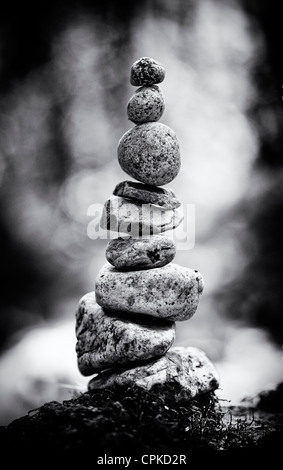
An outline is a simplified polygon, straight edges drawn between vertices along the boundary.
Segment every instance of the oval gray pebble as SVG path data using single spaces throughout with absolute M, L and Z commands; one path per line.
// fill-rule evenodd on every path
M 183 321 L 191 318 L 197 309 L 200 296 L 203 290 L 203 279 L 201 275 L 198 271 L 171 263 L 157 269 L 153 269 L 124 271 L 119 271 L 107 262 L 101 269 L 97 275 L 95 289 L 97 302 L 104 308 L 115 311 L 123 311 L 129 313 L 143 314 L 175 321 Z
M 161 394 L 170 393 L 170 397 L 177 402 L 186 401 L 194 398 L 200 395 L 212 392 L 219 387 L 219 375 L 216 369 L 212 363 L 201 349 L 194 347 L 174 347 L 167 352 L 163 357 L 147 363 L 129 368 L 122 368 L 117 371 L 111 370 L 99 374 L 90 381 L 88 385 L 89 391 L 115 386 L 120 386 L 131 387 L 136 386 L 145 390 L 156 389 Z M 172 388 L 175 393 L 172 397 Z
M 139 124 L 147 122 L 154 122 L 159 120 L 163 113 L 165 108 L 165 104 L 163 96 L 160 90 L 157 86 L 152 86 L 150 87 L 142 87 L 138 89 L 128 102 L 127 109 L 128 118 L 136 124 Z
M 130 83 L 135 86 L 152 85 L 157 84 L 163 81 L 165 77 L 165 69 L 163 65 L 159 62 L 149 57 L 142 57 L 134 62 L 131 68 L 130 77 Z
M 160 187 L 147 185 L 143 183 L 134 182 L 130 181 L 124 181 L 117 184 L 113 192 L 114 195 L 131 199 L 159 206 L 165 209 L 174 209 L 179 207 L 181 203 L 176 197 L 172 189 L 168 188 L 162 188 Z
M 175 244 L 170 238 L 160 235 L 154 235 L 147 238 L 130 238 L 126 239 L 122 238 L 111 239 L 106 249 L 106 257 L 109 263 L 118 269 L 146 269 L 162 267 L 169 263 L 174 259 L 176 252 Z
M 170 182 L 176 177 L 179 172 L 181 164 L 179 144 L 175 132 L 167 126 L 161 123 L 152 122 L 138 125 L 126 132 L 121 138 L 118 144 L 118 160 L 121 167 L 124 171 L 132 177 L 146 184 L 156 186 L 161 186 Z
M 78 361 L 78 367 L 81 373 L 86 376 L 108 368 L 124 365 L 130 366 L 134 363 L 163 356 L 173 343 L 175 338 L 175 326 L 174 322 L 158 321 L 149 318 L 142 321 L 140 317 L 136 318 L 134 316 L 128 317 L 124 315 L 120 316 L 104 311 L 96 302 L 95 292 L 90 292 L 81 298 L 78 305 L 76 313 L 76 335 L 77 339 L 76 350 Z

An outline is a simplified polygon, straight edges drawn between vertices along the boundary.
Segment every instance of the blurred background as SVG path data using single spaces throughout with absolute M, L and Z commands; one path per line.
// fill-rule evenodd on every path
M 0 425 L 5 424 L 48 401 L 67 399 L 86 389 L 88 379 L 78 373 L 75 350 L 75 310 L 80 297 L 93 289 L 98 271 L 106 261 L 105 254 L 107 240 L 91 240 L 87 234 L 89 205 L 105 202 L 118 182 L 130 178 L 119 168 L 116 151 L 119 139 L 133 124 L 127 120 L 126 105 L 135 90 L 129 83 L 130 66 L 141 56 L 151 56 L 165 65 L 166 77 L 160 86 L 165 98 L 166 108 L 161 120 L 176 132 L 181 148 L 182 166 L 178 177 L 169 185 L 184 204 L 196 204 L 196 231 L 194 248 L 176 253 L 175 262 L 201 271 L 205 281 L 205 290 L 196 314 L 190 321 L 178 324 L 175 345 L 201 347 L 217 367 L 220 377 L 219 397 L 236 404 L 243 398 L 274 387 L 283 380 L 282 358 L 283 322 L 282 214 L 283 210 L 282 58 L 279 46 L 280 17 L 278 4 L 265 0 L 191 0 L 113 1 L 68 0 L 33 4 L 27 1 L 17 5 L 12 2 L 0 7 L 0 240 L 1 278 L 0 331 Z

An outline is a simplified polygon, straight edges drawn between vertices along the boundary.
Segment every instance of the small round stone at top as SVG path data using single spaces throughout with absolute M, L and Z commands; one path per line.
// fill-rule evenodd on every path
M 149 57 L 142 57 L 133 64 L 131 68 L 130 83 L 135 86 L 151 86 L 160 83 L 164 80 L 165 76 L 165 69 L 163 65 L 155 60 Z
M 139 87 L 129 101 L 127 107 L 127 112 L 129 120 L 130 120 L 136 124 L 141 124 L 141 123 L 158 121 L 162 115 L 165 107 L 164 99 L 162 94 L 160 90 L 155 84 L 151 86 L 147 86 Z

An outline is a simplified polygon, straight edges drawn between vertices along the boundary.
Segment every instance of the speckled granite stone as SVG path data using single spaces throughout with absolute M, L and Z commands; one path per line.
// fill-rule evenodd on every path
M 139 202 L 116 196 L 112 196 L 105 202 L 100 221 L 101 228 L 112 231 L 133 236 L 144 236 L 164 232 L 178 227 L 184 218 L 183 212 L 181 208 L 170 210 L 164 210 L 156 206 Z
M 157 61 L 149 57 L 142 57 L 134 62 L 131 68 L 130 77 L 130 83 L 135 86 L 141 86 L 145 85 L 149 86 L 160 83 L 164 80 L 165 76 L 165 69 L 163 65 Z
M 169 319 L 173 321 L 182 321 L 191 318 L 198 306 L 200 296 L 203 290 L 203 279 L 200 273 L 196 270 L 171 263 L 157 269 L 150 269 L 134 271 L 119 271 L 107 262 L 100 270 L 97 276 L 95 289 L 97 302 L 104 308 L 116 311 L 149 315 L 156 317 Z
M 166 392 L 166 388 L 170 391 L 170 386 L 174 385 L 175 394 L 174 398 L 178 401 L 189 400 L 199 395 L 214 391 L 218 388 L 219 384 L 218 372 L 202 350 L 194 347 L 176 347 L 171 349 L 162 357 L 156 360 L 145 363 L 129 369 L 121 368 L 117 370 L 111 370 L 99 374 L 90 381 L 88 385 L 89 392 L 90 391 L 116 385 L 131 386 L 135 385 L 144 389 L 149 390 L 157 386 L 160 392 Z M 179 388 L 179 394 L 175 391 Z
M 155 186 L 152 186 L 141 183 L 129 181 L 124 181 L 117 184 L 113 192 L 114 195 L 123 197 L 135 200 L 142 202 L 160 206 L 165 209 L 174 209 L 180 206 L 181 202 L 176 198 L 175 194 L 172 189 L 168 188 L 163 188 Z
M 135 93 L 130 99 L 127 106 L 127 112 L 129 120 L 130 120 L 136 124 L 139 124 L 147 122 L 154 122 L 159 120 L 163 113 L 165 108 L 165 104 L 162 92 L 160 91 L 159 87 L 155 86 L 149 87 L 142 87 L 137 89 Z
M 162 356 L 170 347 L 173 343 L 175 338 L 175 324 L 171 322 L 159 321 L 149 318 L 122 315 L 118 316 L 109 312 L 104 311 L 96 302 L 95 293 L 91 292 L 81 298 L 76 311 L 76 334 L 77 338 L 76 351 L 78 359 L 78 368 L 83 375 L 91 375 L 98 371 L 125 364 L 130 365 L 134 362 L 137 362 Z
M 143 269 L 158 268 L 170 263 L 174 259 L 176 252 L 174 241 L 169 238 L 162 235 L 153 235 L 146 238 L 118 238 L 110 240 L 106 249 L 106 257 L 109 263 L 118 269 Z
M 149 185 L 160 186 L 167 184 L 173 180 L 179 172 L 181 164 L 179 144 L 175 132 L 167 126 L 161 123 L 152 122 L 150 123 L 140 124 L 129 130 L 122 136 L 118 144 L 118 160 L 121 167 L 126 173 L 135 179 Z

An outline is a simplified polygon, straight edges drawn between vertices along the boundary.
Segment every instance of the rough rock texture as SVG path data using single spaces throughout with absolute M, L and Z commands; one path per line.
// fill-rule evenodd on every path
M 106 249 L 106 257 L 109 263 L 118 269 L 146 269 L 162 267 L 169 263 L 174 259 L 176 252 L 174 241 L 169 238 L 162 235 L 153 235 L 147 238 L 118 238 L 110 240 Z
M 170 182 L 176 177 L 179 172 L 181 164 L 179 144 L 175 132 L 170 128 L 162 123 L 150 122 L 151 123 L 140 124 L 129 130 L 120 138 L 118 145 L 118 160 L 122 169 L 133 178 L 150 185 L 161 186 Z
M 76 332 L 77 340 L 76 349 L 78 360 L 78 367 L 81 373 L 86 376 L 107 368 L 158 357 L 164 354 L 170 347 L 173 343 L 175 338 L 175 324 L 171 322 L 161 321 L 153 321 L 150 319 L 140 322 L 141 318 L 129 317 L 125 316 L 119 317 L 103 310 L 96 302 L 95 293 L 91 292 L 81 298 L 76 311 Z
M 194 347 L 179 347 L 170 349 L 163 357 L 129 369 L 111 370 L 99 374 L 90 381 L 88 385 L 89 391 L 114 385 L 132 386 L 134 385 L 149 390 L 157 385 L 166 388 L 177 384 L 180 386 L 179 391 L 175 396 L 176 401 L 183 400 L 189 400 L 200 394 L 211 392 L 218 388 L 219 384 L 218 374 L 214 366 L 203 351 Z
M 178 227 L 184 218 L 181 208 L 170 210 L 165 210 L 162 208 L 152 205 L 131 200 L 117 196 L 111 196 L 105 203 L 100 221 L 100 225 L 103 229 L 133 236 L 142 236 L 161 233 Z
M 176 198 L 175 194 L 172 189 L 168 188 L 163 188 L 155 186 L 152 186 L 141 183 L 129 181 L 124 181 L 117 184 L 113 192 L 114 195 L 123 197 L 135 200 L 142 202 L 160 206 L 165 209 L 174 209 L 180 206 L 181 202 Z
M 165 76 L 165 69 L 163 65 L 157 61 L 149 57 L 142 57 L 133 63 L 131 70 L 130 79 L 130 83 L 135 86 L 140 86 L 145 85 L 149 86 L 160 83 L 164 80 Z
M 116 311 L 133 312 L 133 313 L 149 315 L 156 317 L 169 319 L 173 321 L 177 320 L 181 321 L 189 319 L 195 312 L 198 306 L 200 296 L 203 290 L 203 279 L 201 275 L 198 271 L 172 263 L 157 269 L 151 269 L 135 271 L 130 271 L 122 272 L 107 263 L 100 270 L 96 279 L 96 287 L 95 287 L 97 303 L 104 308 Z
M 127 106 L 127 110 L 128 118 L 133 122 L 137 124 L 148 122 L 154 122 L 159 120 L 163 113 L 165 108 L 165 104 L 163 95 L 158 86 L 153 86 L 149 87 L 140 87 L 130 99 Z

